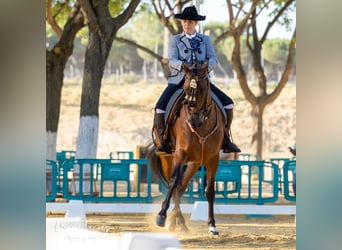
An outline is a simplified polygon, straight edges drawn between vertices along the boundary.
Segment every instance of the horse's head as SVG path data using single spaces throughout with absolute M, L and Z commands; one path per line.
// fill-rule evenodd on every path
M 185 93 L 184 103 L 187 107 L 187 110 L 190 124 L 195 128 L 200 127 L 207 117 L 208 113 L 208 94 L 210 97 L 210 86 L 208 76 L 208 60 L 204 65 L 198 62 L 192 65 L 187 65 L 183 62 L 183 66 L 185 74 L 185 80 L 183 88 Z

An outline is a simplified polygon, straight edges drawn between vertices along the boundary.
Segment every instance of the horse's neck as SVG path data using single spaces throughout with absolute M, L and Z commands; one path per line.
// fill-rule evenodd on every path
M 204 104 L 203 107 L 209 110 L 207 111 L 210 112 L 213 107 L 213 101 L 211 95 L 210 83 L 208 81 L 208 86 L 206 95 L 204 100 Z

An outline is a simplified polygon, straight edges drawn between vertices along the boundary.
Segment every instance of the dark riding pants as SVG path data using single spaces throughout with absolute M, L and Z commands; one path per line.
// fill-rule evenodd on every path
M 156 104 L 156 109 L 166 110 L 166 109 L 168 102 L 173 94 L 178 90 L 176 89 L 182 88 L 184 83 L 184 78 L 180 83 L 176 85 L 174 84 L 168 84 L 166 88 L 165 88 L 158 101 Z M 210 88 L 219 99 L 221 102 L 223 106 L 225 106 L 233 104 L 233 100 L 222 91 L 210 82 Z

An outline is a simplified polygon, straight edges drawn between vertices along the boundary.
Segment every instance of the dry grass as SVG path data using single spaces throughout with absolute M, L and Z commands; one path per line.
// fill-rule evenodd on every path
M 107 158 L 110 152 L 121 150 L 134 150 L 135 145 L 144 145 L 150 141 L 153 116 L 152 110 L 160 94 L 165 87 L 165 81 L 150 83 L 139 82 L 134 84 L 115 84 L 111 81 L 107 80 L 103 84 L 101 91 L 99 117 L 100 119 L 97 158 Z M 287 150 L 287 146 L 292 146 L 296 139 L 296 84 L 288 84 L 275 102 L 267 107 L 264 114 L 264 141 L 263 154 L 264 158 L 277 157 L 292 157 Z M 81 81 L 72 81 L 68 80 L 65 84 L 62 95 L 61 115 L 58 129 L 57 150 L 75 150 L 79 121 L 79 109 L 81 97 Z M 251 108 L 250 104 L 245 100 L 238 84 L 231 84 L 227 85 L 220 83 L 222 80 L 217 79 L 215 84 L 219 87 L 233 99 L 235 103 L 235 114 L 232 129 L 234 141 L 239 145 L 244 153 L 252 153 L 250 144 L 252 131 Z

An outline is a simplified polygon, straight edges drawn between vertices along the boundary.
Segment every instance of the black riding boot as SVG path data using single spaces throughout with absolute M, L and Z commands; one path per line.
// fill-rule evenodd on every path
M 160 138 L 161 144 L 161 145 L 157 148 L 155 153 L 159 155 L 166 154 L 172 154 L 172 150 L 170 146 L 168 141 L 164 140 L 163 136 L 165 131 L 165 126 L 164 115 L 162 112 L 161 114 L 155 113 L 154 118 L 154 127 L 156 128 Z
M 223 143 L 222 148 L 224 153 L 230 153 L 232 152 L 237 153 L 242 151 L 237 147 L 237 145 L 232 142 L 230 136 L 230 129 L 233 117 L 233 109 L 225 109 L 227 117 L 227 122 L 225 126 L 225 130 Z

